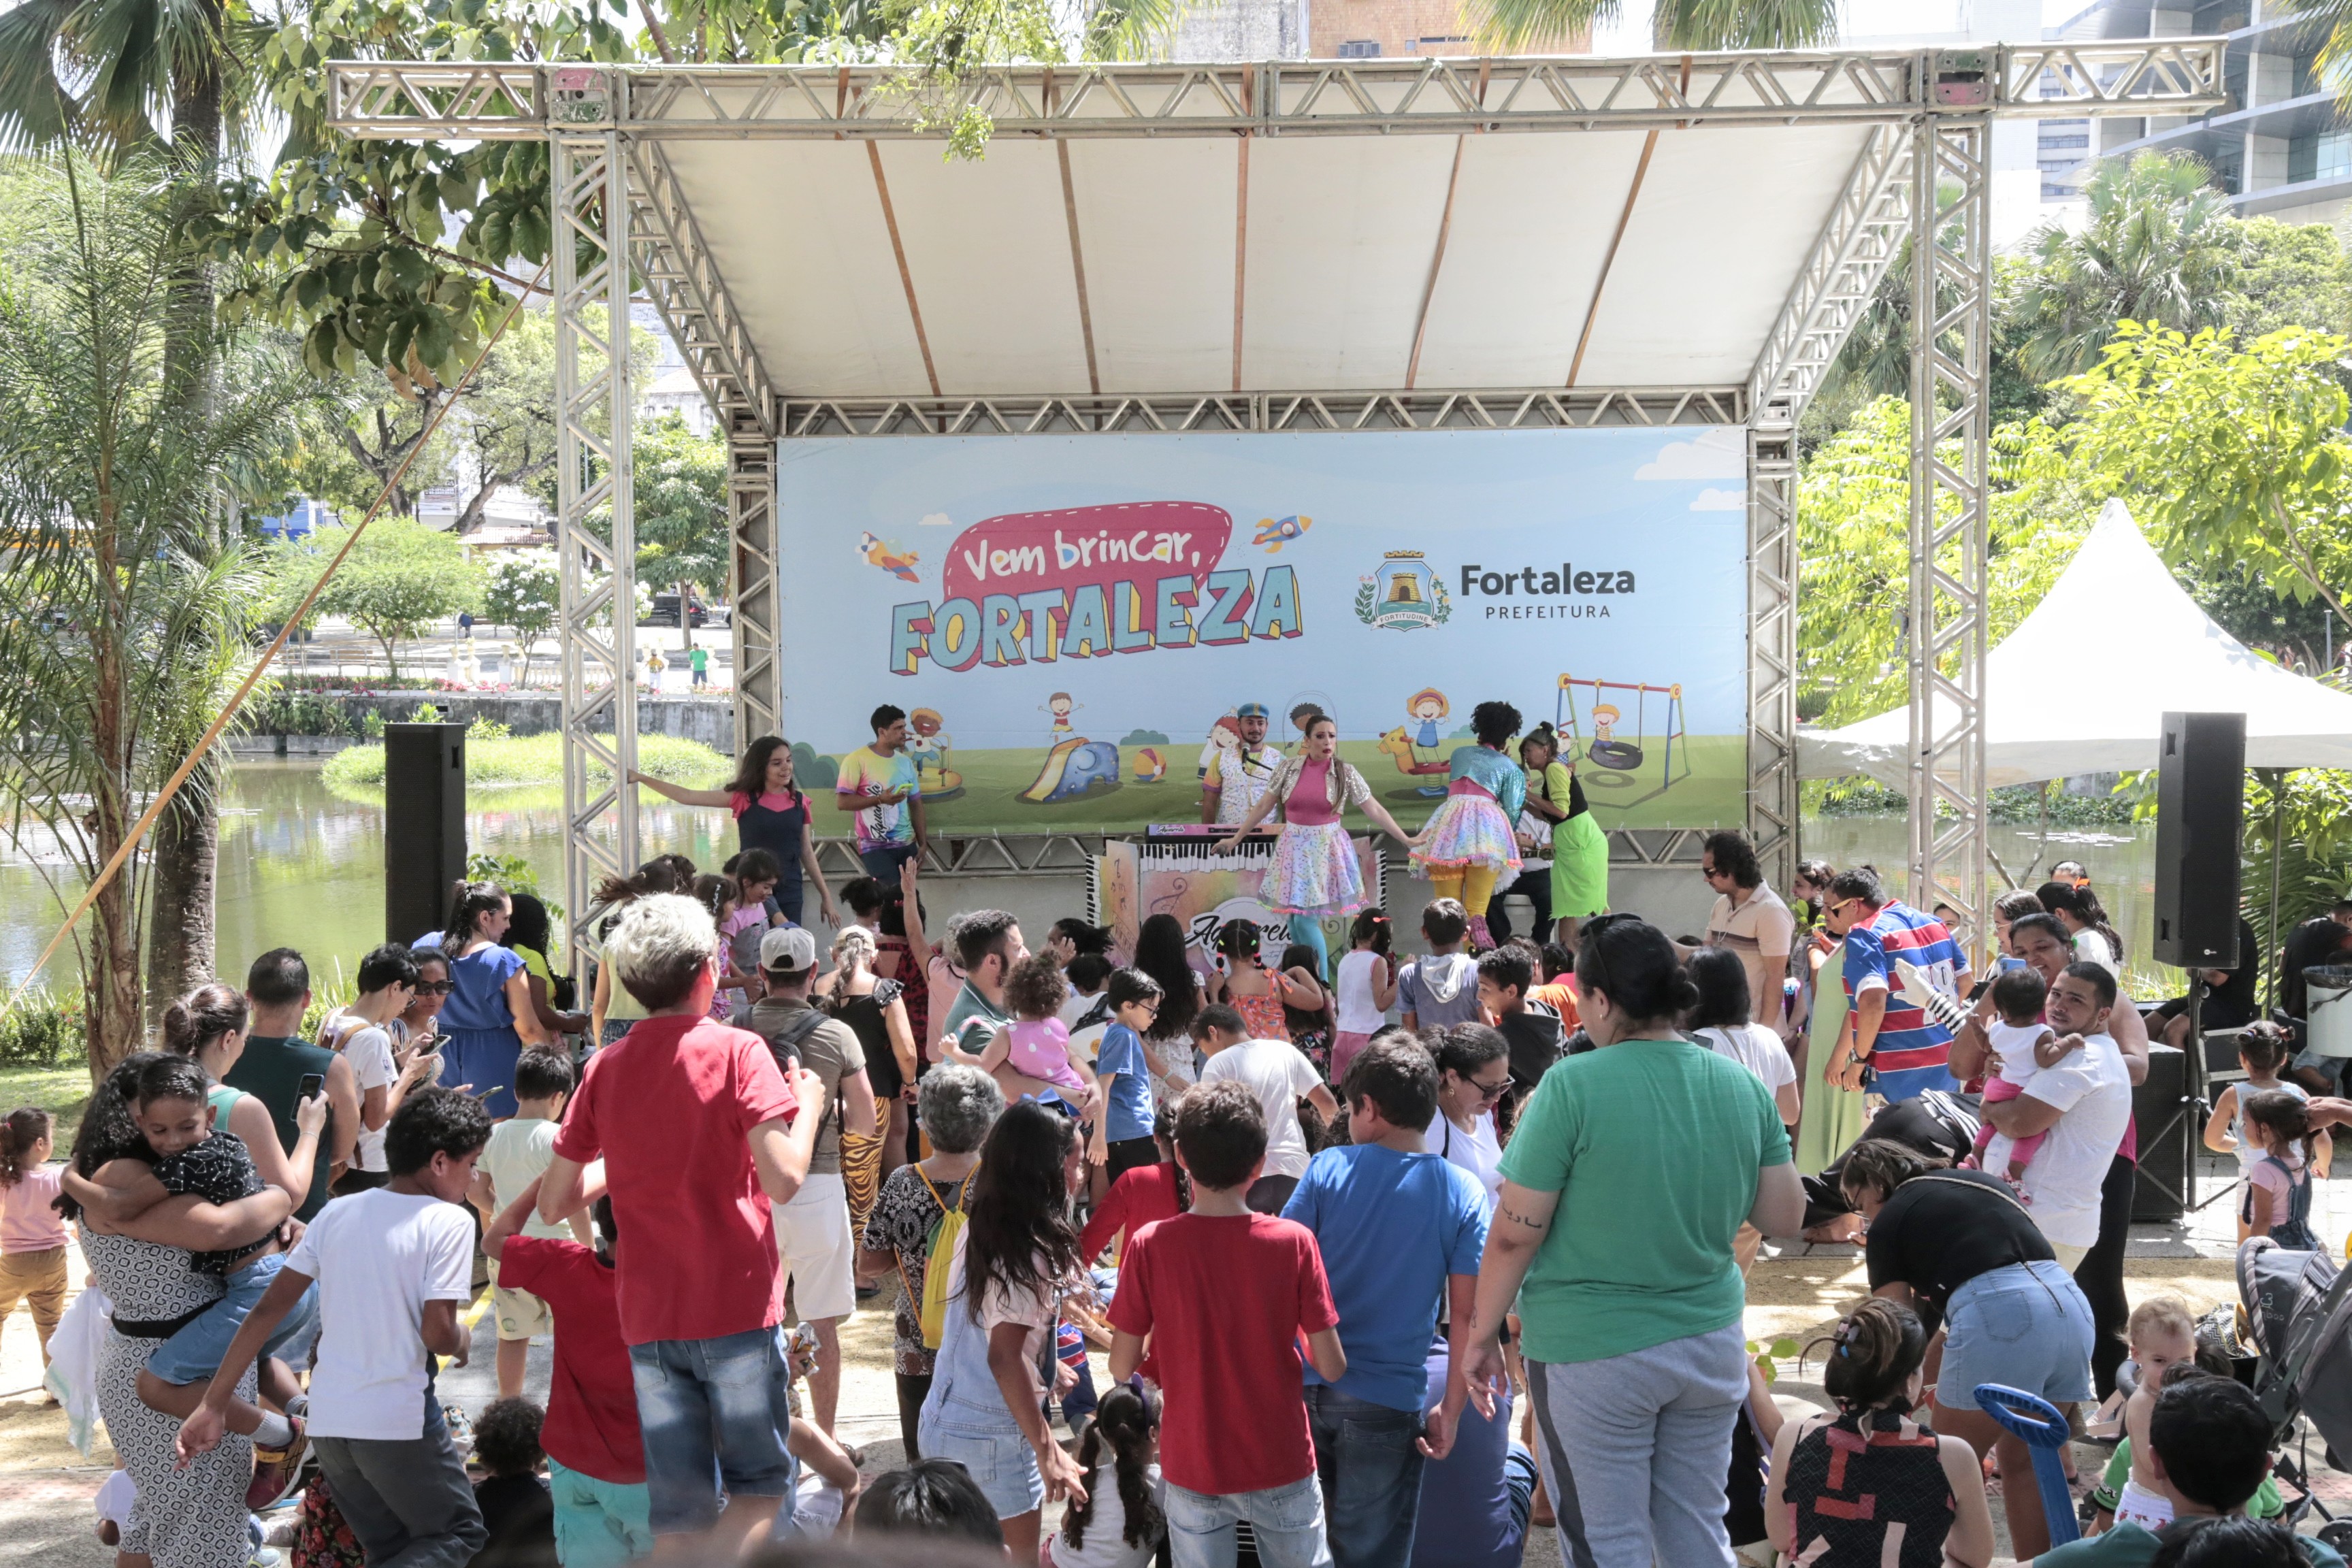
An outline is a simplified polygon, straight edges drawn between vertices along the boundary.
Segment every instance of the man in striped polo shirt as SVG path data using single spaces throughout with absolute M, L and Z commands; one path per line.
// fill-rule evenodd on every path
M 1952 1039 L 1950 1031 L 1906 997 L 1895 964 L 1900 959 L 1919 969 L 1937 991 L 1965 996 L 1971 979 L 1965 956 L 1942 921 L 1888 897 L 1873 869 L 1858 866 L 1833 878 L 1823 916 L 1829 931 L 1845 937 L 1843 977 L 1850 1009 L 1841 1053 L 1830 1070 L 1838 1087 L 1860 1088 L 1865 1064 L 1874 1072 L 1874 1090 L 1891 1103 L 1909 1100 L 1928 1089 L 1951 1090 L 1959 1087 L 1948 1067 Z

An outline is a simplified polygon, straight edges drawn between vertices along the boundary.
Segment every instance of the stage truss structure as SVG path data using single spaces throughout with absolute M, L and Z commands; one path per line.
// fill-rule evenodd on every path
M 1992 121 L 1998 117 L 2189 116 L 2224 106 L 2223 39 L 2191 38 L 1882 51 L 979 68 L 950 92 L 956 104 L 916 103 L 889 68 L 633 66 L 353 61 L 328 66 L 332 125 L 355 138 L 546 140 L 551 151 L 559 377 L 567 909 L 584 919 L 594 878 L 636 863 L 635 815 L 623 782 L 635 763 L 635 660 L 626 362 L 605 352 L 633 293 L 650 296 L 728 435 L 738 736 L 778 731 L 783 698 L 776 614 L 775 441 L 806 436 L 1239 430 L 1529 428 L 1609 425 L 1732 425 L 1747 428 L 1749 620 L 1748 825 L 1770 878 L 1786 887 L 1798 849 L 1796 427 L 1803 409 L 1904 249 L 1930 258 L 1912 272 L 1913 441 L 1906 652 L 1911 679 L 1909 900 L 1951 903 L 1973 930 L 1985 909 L 1989 864 L 1983 751 Z M 1868 127 L 1868 136 L 1745 385 L 847 398 L 772 385 L 713 261 L 663 148 L 679 140 L 928 140 L 966 103 L 990 114 L 999 138 L 1450 135 L 1839 123 Z M 934 869 L 969 875 L 1034 873 L 1084 860 L 1086 835 L 949 835 L 932 847 Z M 1695 861 L 1700 833 L 1613 834 L 1618 865 Z M 616 782 L 592 791 L 592 764 Z

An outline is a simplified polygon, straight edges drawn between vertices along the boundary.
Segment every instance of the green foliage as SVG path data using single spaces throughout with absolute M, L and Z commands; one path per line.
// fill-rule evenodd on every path
M 2126 320 L 2095 367 L 2060 384 L 2080 400 L 2081 415 L 2064 432 L 2073 467 L 2093 496 L 2123 496 L 2168 559 L 2205 571 L 2243 570 L 2280 595 L 2302 603 L 2317 595 L 2352 628 L 2336 585 L 2352 580 L 2352 443 L 2342 430 L 2352 406 L 2337 374 L 2352 344 L 2334 334 L 2289 327 L 2241 348 L 2229 331 L 2200 331 L 2195 336 Z
M 554 732 L 530 736 L 468 742 L 467 749 L 468 787 L 530 786 L 560 784 L 562 777 L 562 738 Z M 695 789 L 717 787 L 733 774 L 732 760 L 698 742 L 666 735 L 640 734 L 637 739 L 639 770 Z M 328 784 L 342 791 L 381 791 L 384 781 L 384 753 L 381 744 L 348 747 L 328 761 L 321 773 Z M 610 775 L 592 765 L 590 779 L 602 782 Z M 803 788 L 816 788 L 803 773 Z
M 513 684 L 526 686 L 535 641 L 553 632 L 560 614 L 560 576 L 555 562 L 542 553 L 505 557 L 488 567 L 483 595 L 483 612 L 491 624 L 515 629 L 523 657 Z
M 690 584 L 710 596 L 723 595 L 728 590 L 730 542 L 726 486 L 728 461 L 725 442 L 717 436 L 698 437 L 675 413 L 640 426 L 635 435 L 633 451 L 635 523 L 637 542 L 636 574 L 641 583 L 658 585 Z
M 409 518 L 380 517 L 367 528 L 316 603 L 315 613 L 342 616 L 377 639 L 385 651 L 391 685 L 399 684 L 398 643 L 419 637 L 437 621 L 481 606 L 483 574 L 454 536 L 429 529 Z M 338 527 L 279 547 L 278 563 L 278 611 L 288 616 L 348 536 L 348 531 Z
M 290 691 L 279 689 L 260 700 L 249 700 L 238 716 L 239 729 L 247 734 L 335 737 L 358 734 L 346 702 L 331 696 L 312 691 Z
M 75 1060 L 85 1054 L 85 1008 L 80 997 L 57 994 L 44 981 L 33 984 L 15 1008 L 0 1020 L 0 1067 L 58 1067 Z M 0 992 L 13 995 L 16 983 L 12 978 L 0 977 Z
M 839 763 L 833 758 L 821 756 L 805 742 L 795 742 L 793 745 L 795 781 L 803 791 L 820 795 L 833 790 L 839 777 Z
M 2038 381 L 2083 371 L 2094 365 L 2119 321 L 2147 321 L 2189 331 L 2221 325 L 2230 314 L 2232 287 L 2251 252 L 2243 226 L 2230 217 L 2225 195 L 2210 184 L 2210 170 L 2187 154 L 2148 152 L 2124 163 L 2103 161 L 2084 188 L 2088 218 L 2078 231 L 2047 224 L 2034 241 L 2034 268 L 2017 302 L 2022 363 Z
M 467 727 L 468 745 L 489 741 L 502 741 L 511 738 L 511 727 L 483 714 L 476 717 Z
M 142 161 L 109 177 L 71 155 L 16 183 L 34 202 L 16 215 L 0 281 L 0 524 L 11 550 L 0 595 L 0 817 L 9 837 L 41 840 L 34 860 L 54 893 L 91 879 L 120 847 L 146 796 L 183 758 L 248 661 L 260 581 L 252 550 L 223 524 L 247 474 L 269 468 L 291 416 L 313 389 L 268 343 L 195 331 L 215 368 L 206 397 L 181 397 L 165 368 L 191 342 L 176 292 L 187 253 L 171 238 L 170 216 L 184 189 Z M 144 915 L 134 874 L 108 885 L 78 935 L 94 1058 L 125 1051 L 140 1035 Z
M 1653 46 L 1663 51 L 1696 51 L 1810 48 L 1832 45 L 1838 36 L 1838 12 L 1832 0 L 1659 0 L 1653 12 Z M 1622 0 L 1479 0 L 1465 8 L 1466 16 L 1479 24 L 1480 41 L 1491 47 L 1522 52 L 1558 51 L 1565 40 L 1589 37 L 1596 28 L 1615 23 L 1623 12 Z
M 1799 672 L 1803 701 L 1825 726 L 1836 727 L 1904 703 L 1909 687 L 1903 640 L 1908 602 L 1910 415 L 1907 403 L 1888 397 L 1868 404 L 1847 427 L 1815 451 L 1802 468 L 1799 489 L 1800 552 L 1805 566 L 1800 606 Z M 1996 458 L 1990 524 L 1991 637 L 1997 642 L 2023 619 L 2060 574 L 2087 528 L 2088 520 L 2063 486 L 2054 430 L 2041 420 L 2002 426 L 1995 434 Z M 1949 460 L 1959 461 L 1958 441 L 1949 443 Z
M 333 959 L 331 975 L 314 973 L 311 1001 L 303 1015 L 298 1037 L 311 1040 L 318 1040 L 322 1021 L 331 1014 L 351 1005 L 358 997 L 355 979 L 346 973 L 339 955 Z
M 2292 325 L 2332 332 L 2352 332 L 2352 259 L 2336 231 L 2320 225 L 2286 225 L 2265 216 L 2242 221 L 2245 257 L 2237 272 L 2226 323 L 2246 341 Z
M 360 734 L 364 740 L 380 745 L 383 740 L 387 723 L 379 710 L 370 710 L 362 714 L 360 725 Z

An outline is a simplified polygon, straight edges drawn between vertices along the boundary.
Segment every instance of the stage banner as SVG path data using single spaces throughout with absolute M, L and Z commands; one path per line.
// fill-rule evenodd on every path
M 1450 753 L 1469 740 L 1471 709 L 1496 698 L 1558 727 L 1603 827 L 1713 826 L 1744 821 L 1747 687 L 1744 435 L 1732 426 L 1557 430 L 790 438 L 781 442 L 776 489 L 786 716 L 805 789 L 828 794 L 843 756 L 871 740 L 868 715 L 885 702 L 906 710 L 929 826 L 961 831 L 1129 830 L 1199 818 L 1200 779 L 1252 702 L 1271 710 L 1270 746 L 1294 747 L 1293 710 L 1314 706 L 1339 720 L 1343 752 L 1410 829 L 1444 796 Z M 819 831 L 840 831 L 849 818 L 819 807 Z

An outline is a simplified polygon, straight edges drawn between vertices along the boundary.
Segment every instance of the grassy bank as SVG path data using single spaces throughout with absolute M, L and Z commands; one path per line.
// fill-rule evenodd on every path
M 555 732 L 532 736 L 488 738 L 469 737 L 467 746 L 467 784 L 474 789 L 560 784 L 562 779 L 562 738 Z M 715 788 L 725 783 L 732 772 L 732 762 L 717 751 L 695 742 L 671 736 L 642 734 L 637 738 L 638 767 L 647 773 L 690 787 Z M 327 761 L 321 774 L 329 786 L 345 794 L 381 791 L 384 784 L 384 749 L 380 743 L 348 747 Z M 605 777 L 602 768 L 591 768 L 592 780 Z
M 70 1147 L 91 1093 L 89 1068 L 79 1061 L 59 1067 L 0 1067 L 0 1115 L 17 1107 L 29 1105 L 48 1110 L 54 1119 L 52 1132 L 60 1158 Z

